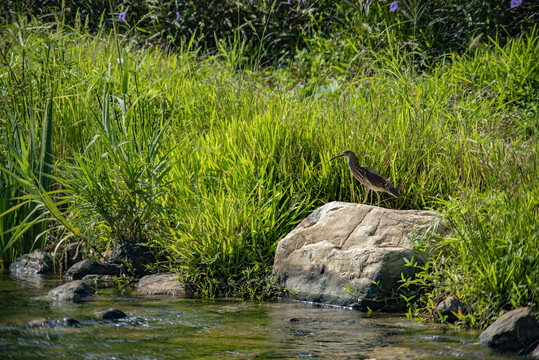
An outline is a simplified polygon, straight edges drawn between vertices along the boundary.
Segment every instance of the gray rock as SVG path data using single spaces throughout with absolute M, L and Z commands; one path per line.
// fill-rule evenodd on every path
M 59 326 L 64 327 L 71 327 L 75 326 L 80 325 L 79 321 L 75 319 L 67 317 L 63 317 L 65 318 L 61 318 L 50 320 L 44 319 L 44 318 L 31 321 L 26 324 L 26 328 L 45 327 L 55 327 Z
M 79 302 L 87 300 L 95 291 L 87 284 L 81 280 L 76 280 L 59 286 L 49 291 L 48 296 L 54 300 Z
M 467 314 L 467 307 L 464 303 L 457 299 L 452 296 L 450 296 L 438 304 L 435 311 L 441 315 L 446 317 L 446 322 L 453 323 L 458 320 L 458 317 L 455 315 L 460 313 L 464 315 Z
M 127 242 L 122 242 L 116 245 L 109 257 L 109 262 L 123 266 L 125 271 L 135 276 L 143 276 L 148 274 L 147 268 L 144 266 L 155 262 L 155 257 L 148 247 L 143 245 L 132 242 Z
M 141 278 L 138 284 L 137 289 L 135 293 L 139 295 L 161 295 L 182 296 L 186 295 L 185 285 L 177 279 L 177 274 L 155 274 L 153 275 L 148 275 Z
M 72 279 L 77 280 L 81 279 L 85 276 L 90 274 L 105 275 L 109 275 L 116 276 L 120 275 L 121 267 L 117 265 L 113 264 L 102 264 L 94 260 L 87 259 L 79 262 L 69 268 L 65 275 L 66 279 Z
M 373 310 L 380 309 L 390 310 L 385 301 L 400 284 L 401 275 L 410 276 L 416 271 L 413 267 L 405 266 L 405 258 L 412 259 L 421 264 L 426 260 L 413 246 L 414 241 L 425 236 L 440 234 L 446 229 L 439 225 L 437 212 L 413 210 L 393 210 L 366 205 L 338 202 L 331 202 L 319 208 L 299 224 L 295 229 L 279 242 L 276 251 L 273 273 L 279 285 L 293 291 L 295 298 L 302 300 L 348 306 L 364 309 L 368 306 Z M 345 291 L 347 284 L 351 292 L 356 292 L 353 297 Z
M 35 250 L 34 252 L 27 254 L 21 256 L 17 258 L 11 263 L 9 268 L 11 273 L 14 274 L 28 275 L 33 274 L 49 274 L 54 272 L 54 267 L 53 262 L 49 254 L 43 251 L 39 250 Z
M 115 287 L 119 284 L 116 278 L 110 275 L 103 275 L 91 274 L 83 277 L 82 280 L 93 288 L 95 289 L 99 289 Z
M 109 309 L 104 311 L 102 311 L 94 312 L 93 314 L 100 319 L 110 321 L 115 321 L 121 319 L 128 318 L 128 316 L 122 311 L 118 309 L 112 308 Z
M 539 342 L 539 322 L 535 319 L 532 309 L 528 307 L 522 307 L 508 312 L 502 315 L 479 336 L 479 342 L 487 345 L 498 351 L 523 355 L 532 352 Z

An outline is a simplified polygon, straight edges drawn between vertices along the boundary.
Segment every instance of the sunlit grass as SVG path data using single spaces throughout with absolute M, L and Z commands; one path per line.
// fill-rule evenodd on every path
M 187 46 L 174 52 L 154 49 L 133 50 L 127 42 L 118 47 L 115 38 L 10 27 L 13 36 L 2 39 L 7 62 L 0 65 L 1 159 L 2 175 L 40 207 L 49 226 L 56 226 L 55 235 L 82 237 L 93 251 L 109 247 L 111 242 L 126 240 L 147 242 L 157 250 L 164 265 L 182 273 L 201 295 L 212 296 L 227 295 L 266 296 L 276 242 L 314 209 L 328 201 L 361 201 L 365 191 L 352 179 L 344 163 L 329 163 L 329 159 L 347 148 L 357 153 L 362 163 L 393 179 L 403 196 L 397 199 L 383 197 L 382 206 L 398 209 L 434 209 L 444 213 L 457 234 L 445 242 L 441 250 L 447 260 L 434 263 L 434 270 L 423 277 L 424 289 L 436 286 L 429 299 L 431 307 L 446 294 L 455 294 L 473 305 L 473 323 L 484 323 L 489 315 L 505 308 L 528 304 L 538 310 L 537 275 L 537 190 L 537 86 L 537 38 L 534 34 L 493 49 L 482 48 L 473 54 L 458 56 L 428 73 L 418 74 L 410 70 L 406 56 L 392 56 L 392 52 L 374 53 L 369 75 L 323 87 L 329 79 L 312 79 L 301 85 L 286 69 L 257 71 L 235 61 L 241 58 L 241 46 L 224 49 L 217 56 L 203 56 Z M 53 98 L 51 157 L 54 163 L 51 192 L 25 191 L 14 176 L 20 176 L 30 187 L 40 175 L 23 168 L 7 145 L 16 128 L 27 137 L 34 117 L 37 134 L 41 134 L 51 93 Z M 24 249 L 9 238 L 24 228 L 3 215 L 2 258 L 10 260 Z M 0 213 L 7 211 L 16 199 L 1 203 Z M 514 60 L 511 68 L 500 65 L 504 58 Z M 25 241 L 34 242 L 30 232 Z

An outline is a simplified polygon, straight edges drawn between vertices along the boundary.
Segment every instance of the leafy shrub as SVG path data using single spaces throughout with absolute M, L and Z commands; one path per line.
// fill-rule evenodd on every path
M 121 12 L 125 12 L 126 21 L 119 24 L 120 31 L 133 38 L 141 45 L 172 45 L 179 47 L 193 39 L 194 48 L 201 48 L 211 53 L 236 36 L 247 44 L 245 55 L 253 61 L 277 63 L 288 63 L 294 56 L 297 50 L 309 49 L 308 42 L 317 37 L 338 42 L 347 39 L 354 39 L 348 45 L 357 52 L 365 49 L 376 50 L 382 49 L 396 41 L 401 48 L 420 54 L 421 61 L 428 64 L 434 59 L 452 50 L 462 52 L 489 37 L 497 39 L 497 43 L 503 45 L 507 39 L 528 31 L 539 21 L 539 5 L 525 1 L 520 7 L 510 8 L 510 1 L 486 0 L 462 0 L 440 1 L 405 0 L 397 1 L 398 7 L 394 12 L 390 12 L 390 1 L 365 0 L 354 2 L 349 1 L 309 0 L 304 1 L 264 0 L 255 1 L 241 0 L 233 1 L 213 0 L 156 2 L 136 0 L 114 0 L 110 2 L 93 0 L 64 0 L 60 5 L 58 0 L 40 1 L 8 1 L 0 10 L 4 24 L 17 20 L 19 14 L 34 16 L 43 23 L 57 23 L 74 28 L 85 28 L 94 34 L 102 30 L 102 24 L 110 28 Z

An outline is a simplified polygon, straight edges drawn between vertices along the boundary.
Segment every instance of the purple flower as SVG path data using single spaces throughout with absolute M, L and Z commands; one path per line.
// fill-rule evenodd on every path
M 126 12 L 120 12 L 118 18 L 119 21 L 125 21 L 126 17 Z
M 512 9 L 518 7 L 522 5 L 522 0 L 511 0 L 510 4 L 510 8 Z
M 181 16 L 179 12 L 176 12 L 176 21 L 180 21 L 179 20 Z
M 390 8 L 389 11 L 392 12 L 396 11 L 398 8 L 398 3 L 395 1 L 390 4 Z

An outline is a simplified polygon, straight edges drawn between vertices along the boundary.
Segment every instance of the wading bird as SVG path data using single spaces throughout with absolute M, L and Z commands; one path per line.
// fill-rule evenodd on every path
M 401 194 L 393 185 L 391 179 L 387 179 L 372 169 L 366 166 L 361 166 L 355 153 L 349 150 L 345 150 L 340 154 L 330 160 L 331 161 L 342 157 L 346 157 L 349 168 L 352 174 L 359 182 L 365 186 L 366 190 L 366 194 L 363 203 L 365 203 L 367 199 L 370 190 L 375 190 L 378 200 L 378 206 L 380 206 L 380 197 L 379 192 L 384 192 L 398 198 Z

